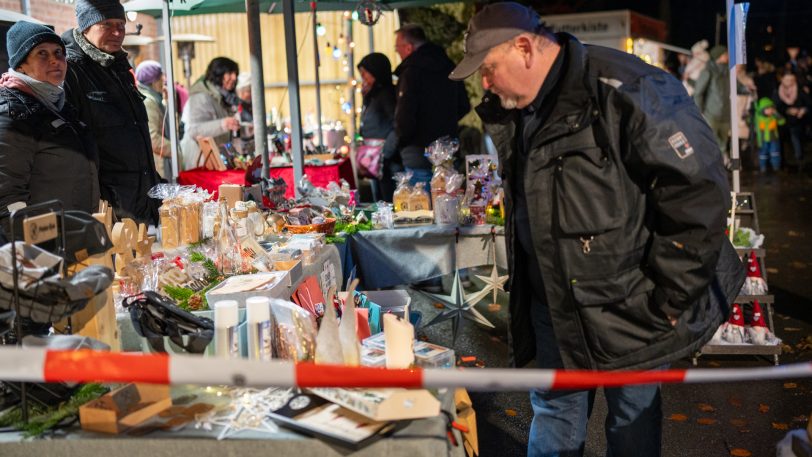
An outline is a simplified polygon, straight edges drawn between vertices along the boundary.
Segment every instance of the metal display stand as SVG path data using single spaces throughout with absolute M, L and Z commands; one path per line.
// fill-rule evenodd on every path
M 17 259 L 17 244 L 18 236 L 16 222 L 21 217 L 43 216 L 52 213 L 56 213 L 58 223 L 55 236 L 37 237 L 33 244 L 38 244 L 56 239 L 57 255 L 63 258 L 60 274 L 65 275 L 67 271 L 67 264 L 64 260 L 66 251 L 65 242 L 64 208 L 62 202 L 55 200 L 28 206 L 18 210 L 12 211 L 9 217 L 11 247 L 12 281 L 13 285 L 11 309 L 15 310 L 15 337 L 17 346 L 21 346 L 24 335 L 21 321 L 22 317 L 19 284 L 19 273 Z M 28 388 L 26 382 L 20 382 L 19 387 L 19 393 L 21 401 L 22 422 L 28 423 Z M 59 399 L 57 392 L 52 392 L 46 387 L 39 385 L 39 389 L 43 390 Z M 6 384 L 13 390 L 17 390 L 18 385 L 11 383 Z M 70 334 L 71 325 L 69 317 L 67 330 Z
M 779 365 L 779 356 L 782 350 L 780 344 L 772 345 L 740 344 L 715 344 L 707 343 L 693 358 L 693 364 L 697 366 L 697 358 L 702 355 L 750 355 L 772 357 L 774 364 Z M 741 220 L 738 226 L 751 228 L 757 233 L 761 233 L 758 220 L 758 214 L 754 194 L 750 192 L 741 192 L 736 195 L 737 207 L 735 213 L 736 218 Z M 736 297 L 735 302 L 743 306 L 758 301 L 766 311 L 767 323 L 769 330 L 774 333 L 773 314 L 774 295 L 769 294 L 765 295 L 740 295 Z M 766 250 L 763 246 L 757 249 L 747 248 L 736 248 L 737 253 L 746 260 L 754 252 L 759 263 L 763 278 L 767 282 L 767 271 L 765 263 Z

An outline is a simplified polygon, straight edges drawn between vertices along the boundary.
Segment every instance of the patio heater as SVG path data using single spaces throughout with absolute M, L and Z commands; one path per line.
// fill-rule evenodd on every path
M 191 86 L 191 77 L 192 75 L 191 62 L 195 57 L 195 43 L 210 43 L 215 41 L 213 37 L 207 35 L 197 34 L 173 34 L 171 38 L 177 47 L 177 56 L 183 61 L 183 72 L 185 79 L 187 91 Z M 163 40 L 163 36 L 159 36 L 156 40 Z

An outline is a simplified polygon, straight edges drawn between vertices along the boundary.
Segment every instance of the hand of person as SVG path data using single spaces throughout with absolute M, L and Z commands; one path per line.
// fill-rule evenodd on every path
M 225 130 L 232 131 L 239 130 L 240 128 L 240 123 L 236 118 L 232 117 L 227 117 L 222 119 L 222 125 Z
M 678 318 L 667 315 L 667 317 L 672 327 L 675 327 L 677 323 L 678 319 Z

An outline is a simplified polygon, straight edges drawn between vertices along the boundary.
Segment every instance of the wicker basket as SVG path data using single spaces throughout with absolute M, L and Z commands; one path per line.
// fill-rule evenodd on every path
M 325 222 L 320 224 L 298 225 L 292 225 L 286 224 L 284 227 L 288 232 L 293 234 L 316 233 L 323 233 L 329 235 L 333 233 L 335 228 L 336 220 L 335 218 L 327 218 Z

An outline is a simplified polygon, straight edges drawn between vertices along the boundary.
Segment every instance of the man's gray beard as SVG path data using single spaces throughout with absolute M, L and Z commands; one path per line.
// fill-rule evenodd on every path
M 504 109 L 511 110 L 516 109 L 518 104 L 518 101 L 514 98 L 507 98 L 500 96 L 499 97 L 501 105 Z

